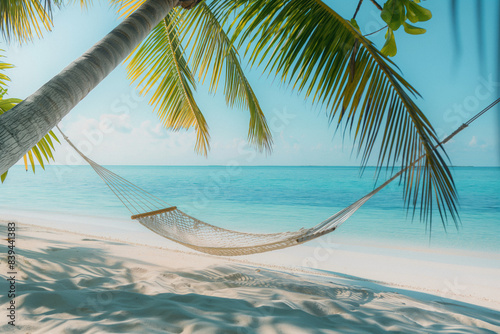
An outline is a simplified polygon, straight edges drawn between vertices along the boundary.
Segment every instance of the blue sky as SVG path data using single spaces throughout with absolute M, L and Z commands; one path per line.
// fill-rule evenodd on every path
M 258 153 L 246 144 L 249 116 L 244 110 L 232 110 L 226 106 L 222 94 L 209 95 L 206 86 L 198 85 L 197 101 L 207 119 L 210 128 L 212 149 L 207 158 L 194 153 L 195 131 L 170 132 L 162 128 L 146 98 L 140 97 L 126 78 L 125 66 L 120 66 L 60 122 L 63 129 L 92 158 L 102 164 L 159 165 L 224 165 L 234 163 L 242 165 L 359 165 L 359 160 L 351 152 L 351 144 L 348 137 L 334 136 L 334 128 L 329 126 L 325 109 L 313 105 L 302 96 L 280 86 L 278 81 L 263 75 L 259 68 L 247 68 L 247 74 L 270 124 L 275 144 L 271 155 Z M 417 102 L 436 128 L 439 135 L 443 137 L 496 98 L 499 90 L 496 74 L 498 41 L 496 42 L 498 1 L 488 0 L 485 4 L 485 53 L 479 58 L 474 2 L 460 2 L 461 54 L 457 57 L 453 42 L 448 1 L 427 1 L 422 4 L 433 12 L 433 19 L 418 25 L 427 29 L 427 33 L 420 36 L 412 36 L 400 31 L 396 32 L 398 54 L 394 59 L 405 77 L 423 96 Z M 7 74 L 13 79 L 9 86 L 9 96 L 25 98 L 88 49 L 114 27 L 120 20 L 114 10 L 104 1 L 83 12 L 76 5 L 55 11 L 53 31 L 45 34 L 45 38 L 20 47 L 3 43 L 0 47 L 6 50 L 7 61 L 17 66 Z M 495 107 L 445 147 L 454 165 L 499 166 L 500 162 L 498 142 L 499 107 Z M 384 25 L 377 10 L 369 1 L 365 1 L 357 18 L 363 33 L 375 31 Z M 352 17 L 357 1 L 326 1 L 326 2 L 346 18 Z M 57 147 L 56 164 L 81 163 L 65 144 Z M 384 31 L 372 38 L 379 48 L 383 45 Z M 103 128 L 103 124 L 112 124 L 112 130 Z

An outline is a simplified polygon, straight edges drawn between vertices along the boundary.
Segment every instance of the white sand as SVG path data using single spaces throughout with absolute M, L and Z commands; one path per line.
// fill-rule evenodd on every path
M 161 244 L 170 248 L 172 244 L 133 225 L 124 224 L 115 234 L 115 241 L 107 238 L 107 228 L 95 229 L 99 222 L 92 222 L 93 234 L 79 225 L 62 226 L 63 220 L 35 220 L 17 218 L 17 265 L 16 330 L 7 325 L 7 285 L 1 284 L 1 315 L 0 332 L 41 333 L 304 333 L 500 333 L 500 268 L 498 255 L 420 251 L 335 243 L 326 237 L 322 242 L 270 253 L 228 259 L 157 247 Z M 2 256 L 0 278 L 6 283 L 6 257 Z M 1 222 L 0 231 L 6 236 L 5 222 Z M 29 225 L 19 221 L 24 221 L 43 226 Z M 148 241 L 155 246 L 143 245 Z

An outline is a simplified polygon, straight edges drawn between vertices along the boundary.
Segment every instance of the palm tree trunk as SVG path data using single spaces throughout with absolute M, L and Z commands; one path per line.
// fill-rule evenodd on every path
M 15 107 L 0 116 L 0 176 L 14 164 L 46 134 L 74 107 L 130 54 L 159 22 L 168 14 L 173 7 L 179 4 L 179 0 L 147 0 L 143 5 L 85 53 L 73 62 L 34 93 Z

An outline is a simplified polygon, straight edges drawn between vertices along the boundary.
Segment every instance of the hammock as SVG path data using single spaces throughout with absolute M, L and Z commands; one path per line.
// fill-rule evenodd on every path
M 294 232 L 270 233 L 265 234 L 240 232 L 222 228 L 201 221 L 185 213 L 176 207 L 167 203 L 91 160 L 78 149 L 61 130 L 57 127 L 70 146 L 89 164 L 124 205 L 132 214 L 131 218 L 138 221 L 147 228 L 160 235 L 175 242 L 200 252 L 221 256 L 233 256 L 260 253 L 294 246 L 314 239 L 334 231 L 368 200 L 425 156 L 421 156 L 410 165 L 397 173 L 378 187 L 349 206 L 336 213 L 322 222 L 310 228 L 303 228 Z M 435 147 L 444 144 L 492 107 L 500 102 L 499 98 L 465 123 Z

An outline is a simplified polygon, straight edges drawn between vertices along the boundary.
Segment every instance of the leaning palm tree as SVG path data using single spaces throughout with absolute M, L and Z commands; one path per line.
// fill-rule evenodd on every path
M 381 142 L 377 166 L 410 166 L 404 177 L 406 203 L 420 206 L 422 218 L 431 217 L 433 202 L 437 204 L 440 213 L 456 218 L 456 190 L 442 151 L 435 148 L 438 141 L 432 126 L 413 100 L 419 94 L 398 72 L 396 66 L 363 35 L 354 20 L 349 22 L 320 0 L 218 0 L 207 5 L 196 0 L 124 0 L 119 2 L 128 16 L 111 32 L 89 50 L 24 101 L 0 117 L 0 173 L 4 172 L 53 127 L 109 73 L 135 50 L 129 61 L 129 73 L 132 80 L 136 80 L 144 93 L 154 89 L 152 100 L 166 126 L 177 129 L 195 126 L 198 134 L 197 149 L 204 153 L 208 147 L 208 135 L 206 122 L 199 108 L 194 102 L 192 91 L 195 72 L 201 80 L 210 75 L 210 86 L 215 92 L 225 67 L 224 91 L 229 104 L 242 104 L 251 111 L 250 138 L 259 147 L 270 147 L 271 139 L 263 113 L 237 61 L 236 47 L 244 47 L 251 64 L 260 65 L 271 74 L 275 75 L 327 109 L 331 120 L 351 131 L 364 165 L 368 162 L 377 141 Z M 412 0 L 388 0 L 384 6 L 389 27 L 385 53 L 394 54 L 393 31 L 406 24 L 407 17 L 411 22 L 425 19 L 425 12 Z M 182 10 L 178 6 L 188 9 L 195 7 L 190 13 Z M 189 57 L 184 50 L 191 50 Z
M 40 139 L 41 140 L 29 150 L 27 152 L 23 157 L 26 170 L 28 170 L 28 160 L 31 165 L 34 173 L 35 169 L 35 160 L 39 163 L 42 168 L 44 168 L 44 163 L 54 159 L 52 152 L 54 148 L 53 140 L 60 142 L 52 131 L 49 131 L 49 133 Z M 5 63 L 0 61 L 0 115 L 8 111 L 21 102 L 21 99 L 13 98 L 4 98 L 7 93 L 7 83 L 11 79 L 2 72 L 14 66 L 11 64 Z M 7 171 L 0 175 L 0 181 L 3 182 L 7 175 Z
M 0 174 L 2 174 L 17 161 L 37 142 L 45 135 L 81 100 L 117 66 L 147 35 L 156 24 L 167 15 L 170 10 L 179 2 L 175 0 L 150 0 L 83 55 L 72 63 L 38 90 L 9 111 L 0 116 Z

